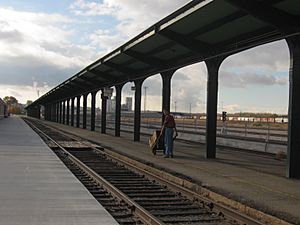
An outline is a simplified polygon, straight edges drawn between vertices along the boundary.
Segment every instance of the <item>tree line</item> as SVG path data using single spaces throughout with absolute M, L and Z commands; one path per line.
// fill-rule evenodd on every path
M 24 105 L 18 102 L 18 101 L 15 97 L 11 96 L 5 96 L 3 99 L 3 100 L 5 103 L 7 107 L 7 112 L 11 114 L 22 114 L 26 113 L 24 111 Z M 27 101 L 26 105 L 27 104 L 28 104 L 32 101 Z

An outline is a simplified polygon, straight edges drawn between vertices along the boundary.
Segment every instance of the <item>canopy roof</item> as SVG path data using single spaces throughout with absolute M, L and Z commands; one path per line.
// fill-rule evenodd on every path
M 152 26 L 128 42 L 96 61 L 54 88 L 34 102 L 32 106 L 39 104 L 43 105 L 98 90 L 105 87 L 109 87 L 126 82 L 144 78 L 165 71 L 180 68 L 194 63 L 203 61 L 217 56 L 233 54 L 253 47 L 299 34 L 300 28 L 299 24 L 300 6 L 299 0 L 194 0 Z

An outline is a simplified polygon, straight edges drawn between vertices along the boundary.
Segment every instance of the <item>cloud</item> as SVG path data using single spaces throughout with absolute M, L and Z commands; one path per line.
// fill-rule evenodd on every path
M 102 3 L 97 1 L 76 0 L 75 2 L 70 5 L 70 9 L 75 15 L 80 16 L 110 16 L 114 18 L 119 22 L 115 29 L 121 34 L 129 38 L 136 36 L 137 33 L 141 32 L 151 25 L 169 14 L 185 4 L 190 0 L 176 0 L 178 1 L 166 0 L 163 1 L 159 0 L 154 0 L 150 1 L 146 0 L 121 0 L 123 1 L 115 0 L 104 0 Z
M 9 43 L 14 42 L 22 42 L 23 40 L 23 35 L 18 31 L 14 29 L 12 29 L 6 21 L 0 21 L 0 26 L 2 29 L 0 31 L 0 38 L 1 42 Z
M 143 88 L 142 91 L 144 95 L 145 87 L 146 87 L 147 96 L 153 96 L 154 98 L 161 97 L 162 93 L 162 81 L 161 76 L 160 74 L 153 76 L 152 76 L 146 79 L 143 84 Z
M 90 16 L 105 15 L 109 15 L 114 14 L 115 11 L 117 11 L 117 5 L 113 5 L 108 1 L 104 1 L 103 3 L 95 2 L 92 1 L 92 2 L 81 0 L 77 0 L 69 6 L 70 9 L 75 15 L 80 16 Z
M 183 111 L 188 112 L 191 103 L 192 112 L 203 112 L 205 108 L 206 94 L 206 83 L 207 77 L 205 63 L 196 63 L 198 64 L 191 65 L 177 70 L 173 76 L 172 81 L 172 95 L 171 99 L 172 105 L 171 109 L 175 111 L 175 100 L 176 104 L 177 111 Z
M 3 84 L 22 85 L 20 84 L 29 85 L 31 82 L 30 77 L 34 76 L 38 82 L 47 82 L 51 85 L 56 84 L 64 80 L 91 62 L 95 57 L 95 53 L 93 47 L 86 45 L 79 45 L 73 44 L 70 40 L 75 33 L 66 27 L 75 21 L 67 17 L 59 14 L 34 13 L 18 11 L 11 8 L 0 8 L 0 64 L 2 71 L 0 75 Z
M 114 32 L 113 30 L 98 29 L 88 37 L 92 45 L 101 49 L 106 53 L 107 53 L 115 49 L 120 46 L 120 45 L 126 41 L 126 36 L 125 38 L 122 34 Z
M 246 72 L 236 72 L 222 71 L 220 74 L 220 84 L 228 88 L 244 88 L 248 86 L 254 85 L 261 86 L 284 85 L 288 85 L 288 77 L 278 77 L 274 75 L 270 74 L 259 74 L 252 71 Z
M 220 78 L 220 84 L 228 88 L 244 88 L 248 86 L 254 85 L 261 86 L 267 86 L 278 85 L 283 86 L 288 84 L 289 57 L 289 53 L 287 45 L 285 41 L 278 41 L 272 43 L 266 44 L 231 56 L 226 59 L 221 66 L 219 78 Z
M 238 104 L 227 104 L 229 105 L 224 105 L 223 108 L 224 111 L 231 112 L 238 112 L 241 108 L 242 107 Z
M 0 87 L 0 97 L 2 98 L 6 96 L 15 96 L 19 103 L 21 103 L 25 104 L 27 101 L 28 100 L 35 100 L 38 98 L 37 91 L 39 91 L 39 96 L 43 95 L 44 94 L 50 90 L 50 87 L 46 85 L 38 85 L 35 87 L 28 85 L 5 85 L 1 84 Z
M 76 0 L 70 5 L 69 9 L 77 16 L 87 17 L 108 16 L 112 18 L 106 23 L 110 24 L 112 19 L 117 21 L 116 25 L 111 26 L 107 29 L 97 29 L 87 37 L 90 42 L 91 40 L 91 44 L 103 50 L 103 52 L 107 53 L 111 51 L 138 34 L 156 22 L 188 2 L 190 0 L 176 0 L 178 1 L 167 0 L 163 1 L 159 0 L 154 0 L 150 1 L 144 0 L 136 1 L 138 0 L 124 0 L 120 1 L 114 0 L 104 0 L 104 2 L 80 0 Z
M 254 71 L 265 71 L 266 73 L 270 73 L 276 71 L 288 71 L 289 65 L 289 54 L 288 47 L 285 41 L 281 40 L 256 47 L 239 53 L 228 57 L 222 64 L 221 69 L 227 70 L 228 68 L 233 69 L 241 69 L 245 71 L 251 70 Z

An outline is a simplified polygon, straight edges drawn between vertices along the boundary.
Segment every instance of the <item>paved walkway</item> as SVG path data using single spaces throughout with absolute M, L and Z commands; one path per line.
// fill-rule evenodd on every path
M 107 135 L 82 129 L 51 122 L 46 122 L 68 132 L 76 134 L 114 150 L 135 158 L 142 161 L 146 161 L 153 165 L 188 177 L 201 184 L 209 189 L 245 204 L 289 221 L 295 223 L 300 223 L 300 180 L 289 179 L 285 178 L 285 161 L 276 160 L 273 156 L 259 155 L 251 153 L 220 149 L 217 150 L 217 159 L 213 160 L 208 160 L 204 158 L 205 146 L 187 143 L 175 142 L 174 158 L 164 158 L 161 152 L 155 156 L 151 153 L 148 147 L 148 137 L 142 137 L 140 142 L 133 142 L 133 134 L 121 133 L 121 138 L 114 137 L 111 130 L 107 132 L 112 133 Z
M 114 225 L 118 224 L 64 165 L 58 158 L 44 143 L 41 139 L 24 121 L 17 117 L 12 117 L 6 119 L 0 120 L 0 217 L 0 225 L 52 225 L 56 224 L 63 225 L 97 225 L 101 224 Z

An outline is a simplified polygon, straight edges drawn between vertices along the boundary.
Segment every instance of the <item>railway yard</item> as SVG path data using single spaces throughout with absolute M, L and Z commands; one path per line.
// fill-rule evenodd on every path
M 298 181 L 284 179 L 284 161 L 276 160 L 274 156 L 234 150 L 223 148 L 218 148 L 218 156 L 215 162 L 205 162 L 202 155 L 196 156 L 197 151 L 201 151 L 201 146 L 194 143 L 176 142 L 174 159 L 164 159 L 159 151 L 155 157 L 147 147 L 147 139 L 149 135 L 143 137 L 140 143 L 130 141 L 130 133 L 124 133 L 118 142 L 112 135 L 106 135 L 50 122 L 33 119 L 24 118 L 27 124 L 40 136 L 53 152 L 57 155 L 97 201 L 108 211 L 119 224 L 295 224 L 299 223 L 298 213 L 299 196 Z M 8 118 L 18 123 L 24 123 L 18 118 Z M 281 207 L 287 203 L 289 207 Z M 247 187 L 247 192 L 242 190 Z
M 227 125 L 224 129 L 221 123 L 220 123 L 217 129 L 217 143 L 219 147 L 235 148 L 253 151 L 257 151 L 275 154 L 282 153 L 286 156 L 287 142 L 287 126 L 279 127 L 275 126 L 271 127 L 267 124 L 262 127 L 251 127 L 245 123 L 241 123 L 237 125 Z M 179 121 L 177 123 L 177 128 L 179 132 L 178 140 L 205 144 L 205 125 L 200 124 L 199 120 L 196 124 Z M 153 121 L 142 121 L 141 126 L 141 132 L 145 135 L 151 135 L 154 130 L 160 129 L 161 126 L 159 122 Z M 124 121 L 121 125 L 121 131 L 132 133 L 133 131 L 133 121 Z M 107 129 L 113 132 L 115 123 L 112 119 L 111 121 L 107 121 Z M 100 126 L 96 126 L 96 130 L 100 131 Z M 96 124 L 100 124 L 100 121 L 96 121 Z

